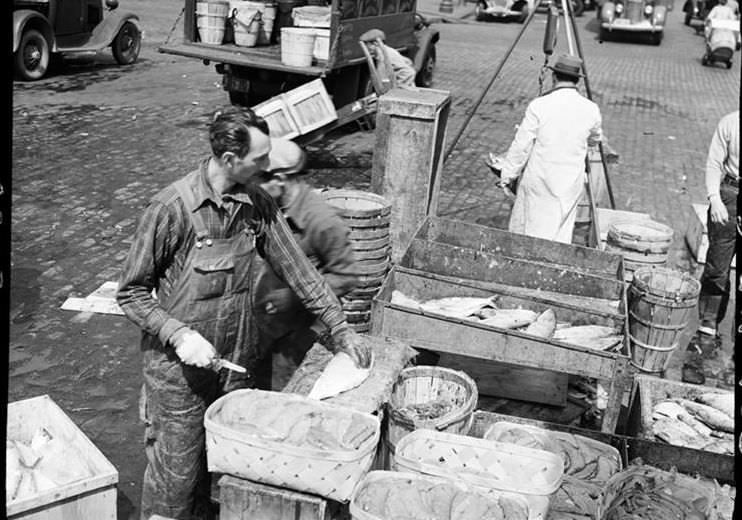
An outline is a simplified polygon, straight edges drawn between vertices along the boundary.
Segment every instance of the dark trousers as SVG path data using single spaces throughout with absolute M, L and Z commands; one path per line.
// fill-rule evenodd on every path
M 721 198 L 728 211 L 729 218 L 725 224 L 711 222 L 710 215 L 707 223 L 709 246 L 706 258 L 706 262 L 701 279 L 701 291 L 699 297 L 699 317 L 701 326 L 716 330 L 726 313 L 730 294 L 730 276 L 731 261 L 735 254 L 737 202 L 738 188 L 722 181 L 721 190 Z

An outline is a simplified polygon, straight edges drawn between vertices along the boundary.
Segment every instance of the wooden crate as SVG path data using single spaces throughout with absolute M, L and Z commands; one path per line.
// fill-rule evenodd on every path
M 7 438 L 29 443 L 38 428 L 45 428 L 53 438 L 61 438 L 69 448 L 68 461 L 70 465 L 84 465 L 92 471 L 92 476 L 46 491 L 25 499 L 8 503 L 6 511 L 8 518 L 15 520 L 115 520 L 117 512 L 116 508 L 118 473 L 116 469 L 82 431 L 48 395 L 36 397 L 8 404 Z
M 301 134 L 293 118 L 285 101 L 281 96 L 277 96 L 266 101 L 254 107 L 255 113 L 265 119 L 269 127 L 271 137 L 291 139 Z
M 734 457 L 721 455 L 688 448 L 679 447 L 656 441 L 607 432 L 603 432 L 570 426 L 476 410 L 473 415 L 473 423 L 469 435 L 482 438 L 491 425 L 499 421 L 507 421 L 531 425 L 546 429 L 581 435 L 610 445 L 619 450 L 624 468 L 634 459 L 640 458 L 646 463 L 664 470 L 675 468 L 682 473 L 693 475 L 701 474 L 706 477 L 715 479 L 724 484 L 735 485 Z
M 300 134 L 304 134 L 337 120 L 337 113 L 321 79 L 316 79 L 281 95 L 288 106 L 289 111 L 297 126 Z
M 691 253 L 699 264 L 705 264 L 708 247 L 707 221 L 708 215 L 708 202 L 701 204 L 692 204 L 692 209 L 688 225 L 685 236 L 686 243 Z M 732 261 L 732 268 L 736 270 L 736 254 Z
M 603 252 L 596 249 L 568 244 L 564 244 L 461 221 L 436 217 L 428 217 L 419 228 L 404 254 L 399 264 L 403 266 L 448 276 L 467 278 L 562 294 L 618 301 L 625 307 L 623 260 L 621 255 Z
M 372 304 L 372 335 L 399 338 L 416 347 L 444 353 L 460 355 L 533 369 L 544 370 L 595 378 L 608 381 L 609 400 L 602 427 L 609 432 L 615 429 L 624 392 L 629 390 L 627 329 L 625 319 L 590 309 L 581 309 L 538 298 L 530 294 L 518 296 L 517 287 L 508 292 L 494 290 L 476 281 L 453 282 L 438 275 L 395 266 L 390 272 Z M 407 296 L 419 301 L 452 296 L 499 297 L 498 303 L 505 308 L 521 307 L 539 312 L 549 308 L 553 309 L 558 320 L 575 324 L 601 324 L 611 326 L 623 332 L 625 336 L 620 352 L 603 352 L 536 337 L 514 330 L 508 330 L 477 323 L 473 321 L 449 318 L 391 303 L 393 290 L 398 290 Z
M 718 388 L 692 384 L 664 379 L 653 376 L 639 374 L 635 376 L 630 399 L 628 415 L 624 431 L 620 432 L 633 438 L 651 440 L 667 453 L 682 453 L 682 460 L 680 464 L 689 471 L 693 468 L 707 470 L 725 480 L 734 467 L 734 455 L 719 454 L 696 449 L 670 445 L 661 441 L 654 441 L 654 437 L 651 432 L 652 418 L 652 408 L 657 402 L 669 398 L 683 398 L 691 400 L 704 393 L 728 393 L 728 391 Z

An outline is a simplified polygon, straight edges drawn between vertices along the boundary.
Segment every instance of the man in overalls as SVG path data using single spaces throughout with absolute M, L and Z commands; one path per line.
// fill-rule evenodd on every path
M 305 171 L 306 155 L 299 145 L 288 139 L 272 139 L 269 169 L 255 177 L 260 179 L 262 188 L 273 197 L 284 215 L 301 249 L 327 281 L 337 297 L 342 297 L 356 287 L 358 278 L 354 253 L 349 236 L 350 230 L 341 217 L 303 178 Z M 285 358 L 284 363 L 294 369 L 300 364 L 308 349 L 324 335 L 324 328 L 303 306 L 298 298 L 265 262 L 256 262 L 255 313 L 260 335 L 260 351 L 265 354 L 258 374 L 258 387 L 271 390 L 272 355 L 281 354 Z
M 211 370 L 215 357 L 226 358 L 249 369 L 242 386 L 254 386 L 255 330 L 251 305 L 251 265 L 257 251 L 286 282 L 310 312 L 330 330 L 333 349 L 347 352 L 360 367 L 369 365 L 369 352 L 348 327 L 339 302 L 328 285 L 299 248 L 288 225 L 270 196 L 249 181 L 253 175 L 267 167 L 271 144 L 263 121 L 247 108 L 229 107 L 216 114 L 208 130 L 212 153 L 196 170 L 157 193 L 143 214 L 122 271 L 117 301 L 127 316 L 143 330 L 142 343 L 147 416 L 151 422 L 147 432 L 147 464 L 142 491 L 141 519 L 157 515 L 178 519 L 211 519 L 208 504 L 209 487 L 205 456 L 204 411 L 226 388 L 235 387 L 229 375 Z

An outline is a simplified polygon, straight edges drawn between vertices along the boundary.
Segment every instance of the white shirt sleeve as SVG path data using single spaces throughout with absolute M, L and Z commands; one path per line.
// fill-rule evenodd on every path
M 538 134 L 539 118 L 533 109 L 532 104 L 529 104 L 526 110 L 525 115 L 507 152 L 502 163 L 501 177 L 503 181 L 507 182 L 519 177 L 528 159 Z

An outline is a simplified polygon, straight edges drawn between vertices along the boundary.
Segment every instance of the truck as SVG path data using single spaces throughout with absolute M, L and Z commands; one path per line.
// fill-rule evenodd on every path
M 415 82 L 417 86 L 429 88 L 432 84 L 436 61 L 436 44 L 439 40 L 439 32 L 423 17 L 416 13 L 416 0 L 330 0 L 329 51 L 325 59 L 314 59 L 309 66 L 286 65 L 281 58 L 281 43 L 276 41 L 281 26 L 277 24 L 268 45 L 243 46 L 230 42 L 215 45 L 201 41 L 196 21 L 196 0 L 185 0 L 182 41 L 163 44 L 158 50 L 163 53 L 199 59 L 206 65 L 214 64 L 216 73 L 222 76 L 222 85 L 233 105 L 254 106 L 273 97 L 320 78 L 337 112 L 337 120 L 314 133 L 313 137 L 320 136 L 332 129 L 374 113 L 376 104 L 372 100 L 375 95 L 370 69 L 359 41 L 361 35 L 371 29 L 381 29 L 386 35 L 385 43 L 410 58 L 413 62 L 417 73 Z M 278 0 L 279 18 L 286 9 L 287 0 Z

